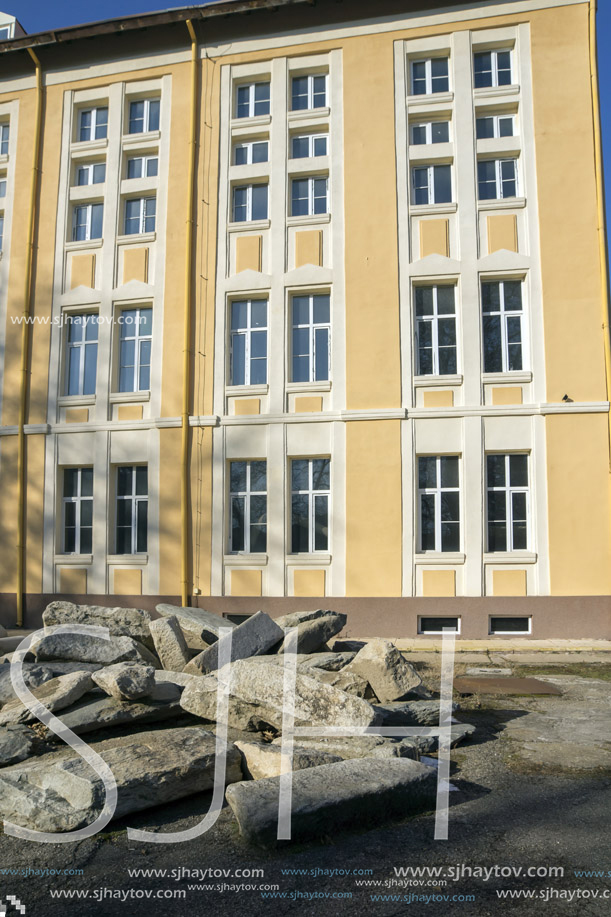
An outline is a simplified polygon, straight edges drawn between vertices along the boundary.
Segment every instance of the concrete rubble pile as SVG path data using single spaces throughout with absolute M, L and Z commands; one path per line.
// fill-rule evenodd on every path
M 347 623 L 345 615 L 325 610 L 295 612 L 273 620 L 261 610 L 238 625 L 205 610 L 158 604 L 155 616 L 138 609 L 77 605 L 62 601 L 49 604 L 43 615 L 44 632 L 33 641 L 21 667 L 27 690 L 77 736 L 87 734 L 87 742 L 111 767 L 119 790 L 115 818 L 213 788 L 216 768 L 223 776 L 227 800 L 247 841 L 265 846 L 275 845 L 281 774 L 293 768 L 291 823 L 293 840 L 324 836 L 338 830 L 407 815 L 433 806 L 437 787 L 436 768 L 420 763 L 420 756 L 437 752 L 438 738 L 425 732 L 439 724 L 439 702 L 423 685 L 415 668 L 390 641 L 377 639 L 362 643 L 335 639 Z M 83 758 L 57 736 L 53 722 L 43 723 L 16 694 L 11 678 L 12 651 L 0 658 L 0 817 L 23 827 L 53 833 L 72 831 L 92 823 L 102 813 L 105 797 L 104 783 Z M 375 734 L 376 727 L 418 727 L 425 735 L 388 737 Z M 57 629 L 58 625 L 107 627 L 109 638 Z M 281 735 L 291 721 L 294 729 L 306 728 L 310 734 L 294 736 L 289 757 Z M 475 728 L 467 724 L 452 724 L 452 746 L 471 735 Z M 287 704 L 286 686 L 294 675 L 294 695 Z M 19 639 L 3 638 L 3 645 L 15 650 Z M 286 628 L 297 629 L 294 644 L 286 637 Z M 331 726 L 338 735 L 323 734 Z

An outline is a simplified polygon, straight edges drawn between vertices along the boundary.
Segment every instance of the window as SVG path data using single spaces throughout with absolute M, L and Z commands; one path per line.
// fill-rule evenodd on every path
M 476 135 L 478 139 L 499 138 L 503 137 L 514 136 L 515 130 L 515 116 L 511 114 L 505 115 L 487 115 L 476 118 Z
M 131 234 L 137 234 L 151 232 L 155 231 L 156 217 L 156 196 L 146 198 L 141 198 L 129 199 L 125 201 L 125 216 L 124 231 L 126 235 Z
M 92 203 L 75 207 L 73 212 L 72 241 L 87 241 L 102 238 L 103 220 L 103 203 Z
M 420 551 L 455 552 L 460 551 L 460 505 L 459 482 L 459 456 L 428 456 L 418 458 L 418 478 L 420 526 Z
M 93 163 L 77 165 L 76 172 L 76 185 L 81 186 L 104 183 L 106 174 L 106 165 L 103 161 L 102 163 Z
M 93 395 L 96 390 L 97 355 L 98 347 L 98 315 L 93 313 L 82 313 L 65 315 L 65 322 L 67 326 L 66 341 L 66 372 L 65 395 Z
M 118 466 L 117 471 L 116 543 L 116 554 L 131 554 L 147 552 L 148 483 L 147 466 Z
M 158 174 L 158 155 L 151 155 L 128 158 L 127 162 L 127 179 L 133 179 L 149 177 L 156 177 Z
M 320 214 L 326 214 L 328 210 L 328 177 L 310 177 L 292 179 L 291 184 L 291 216 L 304 216 Z
M 79 130 L 78 139 L 82 142 L 107 138 L 108 116 L 108 107 L 97 107 L 99 108 L 84 109 L 79 112 Z
M 0 175 L 0 198 L 6 197 L 7 188 L 7 184 L 6 173 Z
M 67 554 L 90 554 L 92 550 L 93 492 L 93 468 L 65 468 L 63 476 L 63 552 Z
M 269 144 L 267 140 L 249 141 L 235 144 L 234 149 L 234 165 L 240 165 L 268 162 L 268 150 Z
M 419 95 L 445 92 L 449 91 L 449 59 L 445 58 L 433 58 L 425 60 L 413 61 L 411 65 L 411 90 L 413 95 Z
M 449 142 L 449 121 L 432 121 L 421 123 L 411 125 L 411 144 L 416 145 Z
M 308 158 L 328 155 L 328 136 L 325 132 L 320 134 L 308 134 L 293 136 L 291 139 L 291 158 Z
M 511 62 L 511 50 L 499 50 L 474 53 L 474 87 L 478 88 L 511 85 L 512 81 Z
M 230 552 L 258 553 L 266 551 L 267 511 L 266 461 L 231 461 L 230 466 Z
M 4 214 L 0 212 L 0 252 L 2 249 L 3 244 L 4 224 Z
M 267 300 L 246 300 L 231 302 L 230 341 L 230 385 L 245 385 L 266 384 L 267 377 Z
M 451 171 L 451 165 L 429 165 L 431 166 L 415 167 L 412 170 L 413 202 L 415 205 L 445 203 L 452 201 Z
M 318 75 L 309 75 L 293 77 L 292 81 L 291 100 L 291 110 L 307 110 L 326 107 L 327 103 L 327 77 L 325 73 Z
M 291 518 L 291 553 L 327 551 L 329 543 L 329 505 L 330 483 L 330 459 L 326 458 L 316 459 L 293 459 L 291 471 L 292 491 Z
M 152 333 L 152 308 L 137 308 L 123 311 L 119 319 L 120 327 L 119 368 L 119 392 L 127 392 L 146 391 L 150 390 L 150 376 Z
M 420 616 L 418 622 L 418 633 L 423 634 L 442 634 L 445 628 L 460 634 L 460 617 L 424 616 Z
M 484 353 L 484 372 L 506 372 L 523 370 L 522 343 L 522 281 L 482 282 L 483 343 Z
M 486 458 L 488 552 L 502 552 L 528 549 L 528 454 L 488 454 Z
M 9 143 L 10 127 L 8 122 L 0 123 L 0 155 L 8 155 L 9 149 Z
M 3 27 L 1 28 L 0 29 L 0 40 L 6 40 L 10 38 L 11 37 L 10 32 L 11 31 L 9 27 Z
M 314 294 L 292 296 L 292 382 L 306 382 L 329 380 L 330 349 L 330 294 Z
M 499 160 L 478 160 L 478 195 L 480 200 L 509 198 L 517 196 L 518 189 L 517 182 L 517 159 L 511 159 Z
M 233 205 L 232 218 L 234 222 L 245 222 L 268 219 L 268 184 L 257 184 L 255 185 L 246 185 L 234 187 L 233 192 Z
M 130 102 L 129 109 L 129 113 L 128 134 L 159 131 L 160 104 L 160 99 L 144 99 Z
M 436 375 L 455 374 L 457 370 L 456 325 L 455 306 L 455 288 L 452 284 L 438 286 L 418 286 L 414 288 L 416 323 L 416 337 L 419 375 Z
M 269 115 L 270 111 L 270 83 L 267 81 L 242 85 L 238 85 L 236 93 L 236 118 L 244 118 L 265 115 Z
M 531 623 L 532 619 L 528 616 L 491 616 L 489 626 L 489 634 L 527 634 L 531 633 Z

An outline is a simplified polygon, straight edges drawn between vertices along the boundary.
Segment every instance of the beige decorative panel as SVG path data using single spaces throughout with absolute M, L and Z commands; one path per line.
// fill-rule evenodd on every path
M 149 253 L 148 248 L 125 248 L 123 255 L 123 284 L 127 283 L 131 281 L 139 281 L 144 283 L 148 283 L 148 275 Z
M 322 412 L 322 403 L 323 401 L 322 396 L 312 396 L 310 397 L 299 397 L 295 398 L 295 412 Z
M 306 264 L 311 264 L 315 266 L 323 266 L 323 260 L 322 252 L 323 234 L 321 230 L 312 230 L 310 231 L 300 231 L 295 233 L 295 267 L 298 268 Z
M 141 420 L 143 416 L 143 408 L 141 404 L 134 405 L 117 405 L 117 419 L 120 421 Z
M 428 597 L 452 597 L 456 595 L 456 576 L 454 570 L 424 570 L 422 574 L 423 580 L 423 596 Z
M 522 387 L 516 387 L 502 386 L 504 387 L 492 388 L 492 404 L 498 406 L 523 404 L 523 396 Z
M 254 398 L 252 399 L 236 399 L 234 403 L 234 409 L 235 415 L 258 415 L 260 412 L 260 398 Z
M 262 248 L 262 238 L 259 234 L 249 236 L 239 236 L 236 240 L 236 274 L 248 269 L 258 272 L 261 272 Z
M 432 390 L 432 391 L 423 391 L 423 406 L 429 408 L 452 407 L 454 403 L 454 394 L 452 390 Z
M 294 595 L 301 597 L 321 597 L 325 595 L 325 570 L 294 570 Z
M 439 254 L 449 258 L 449 221 L 445 219 L 431 219 L 429 220 L 421 220 L 419 224 L 420 236 L 420 257 L 423 258 L 433 254 Z
M 86 254 L 78 255 L 74 254 L 71 260 L 71 290 L 79 286 L 84 286 L 90 288 L 94 288 L 95 284 L 95 254 Z
M 81 408 L 67 408 L 65 412 L 65 423 L 83 423 L 88 422 L 89 416 L 89 409 L 85 407 Z
M 492 572 L 493 586 L 493 596 L 525 596 L 527 593 L 527 587 L 526 570 L 495 570 Z
M 59 592 L 62 594 L 68 594 L 85 595 L 87 592 L 87 570 L 83 568 L 64 567 L 59 570 L 60 575 Z
M 236 569 L 231 571 L 231 596 L 261 596 L 262 592 L 262 575 L 260 570 L 250 570 Z
M 114 569 L 114 594 L 119 595 L 138 595 L 142 594 L 142 569 Z
M 499 215 L 488 216 L 487 220 L 488 232 L 488 253 L 491 254 L 499 250 L 503 249 L 514 252 L 518 252 L 517 225 L 517 219 L 515 214 L 503 214 Z

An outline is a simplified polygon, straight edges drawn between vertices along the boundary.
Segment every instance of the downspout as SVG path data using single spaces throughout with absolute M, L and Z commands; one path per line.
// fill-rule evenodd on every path
M 31 328 L 29 322 L 32 313 L 36 206 L 39 189 L 40 171 L 39 162 L 40 158 L 43 92 L 41 63 L 33 50 L 28 48 L 28 52 L 35 65 L 36 71 L 36 114 L 32 172 L 31 181 L 25 273 L 24 303 L 22 316 L 21 365 L 18 426 L 17 486 L 17 572 L 16 595 L 17 627 L 22 627 L 24 622 L 25 562 L 26 537 L 25 529 L 26 475 L 26 456 L 25 429 L 29 383 L 29 354 L 31 338 Z
M 189 485 L 190 405 L 191 352 L 192 346 L 191 331 L 193 308 L 193 284 L 192 280 L 193 260 L 195 169 L 196 165 L 196 140 L 198 91 L 198 45 L 192 22 L 189 18 L 186 23 L 191 39 L 191 85 L 190 146 L 188 181 L 188 193 L 185 250 L 185 286 L 184 319 L 182 420 L 181 455 L 181 604 L 186 607 L 190 602 L 189 565 L 190 537 L 189 539 L 189 505 L 190 489 Z
M 596 0 L 589 0 L 589 42 L 594 138 L 595 173 L 597 206 L 597 225 L 601 279 L 601 295 L 602 325 L 604 341 L 606 383 L 607 401 L 611 402 L 611 340 L 609 322 L 609 281 L 607 256 L 603 169 L 600 109 L 596 45 L 596 14 L 597 4 Z M 611 418 L 610 416 L 609 431 L 609 468 L 611 473 Z

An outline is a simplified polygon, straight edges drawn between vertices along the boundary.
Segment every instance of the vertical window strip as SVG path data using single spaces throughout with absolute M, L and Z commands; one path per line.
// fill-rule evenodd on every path
M 116 504 L 117 508 L 116 523 L 116 554 L 133 554 L 147 552 L 148 519 L 148 473 L 147 466 L 117 466 L 117 487 Z
M 266 461 L 230 461 L 230 517 L 229 550 L 233 553 L 265 553 L 267 545 L 267 505 Z
M 498 281 L 494 282 L 481 282 L 484 361 L 484 372 L 502 372 L 519 371 L 523 369 L 522 318 L 523 313 L 521 281 Z
M 92 550 L 93 504 L 93 468 L 65 468 L 63 478 L 63 494 L 62 498 L 63 510 L 63 552 L 67 554 L 90 554 Z
M 486 458 L 487 500 L 487 549 L 489 553 L 523 550 L 528 550 L 529 536 L 529 490 L 528 453 L 514 453 L 512 454 L 488 454 Z
M 427 456 L 418 458 L 418 494 L 420 545 L 420 551 L 455 552 L 460 551 L 460 504 L 459 461 L 458 456 Z
M 251 385 L 267 383 L 267 316 L 268 304 L 267 300 L 250 300 L 234 301 L 230 304 L 230 385 Z
M 317 459 L 293 459 L 291 463 L 291 553 L 313 553 L 319 551 L 328 551 L 329 543 L 330 458 L 319 458 Z
M 414 288 L 416 323 L 416 346 L 418 357 L 418 375 L 454 375 L 457 371 L 457 346 L 455 300 L 455 285 L 418 286 Z
M 329 379 L 330 356 L 330 294 L 312 294 L 310 295 L 293 295 L 292 303 L 292 382 L 306 382 L 325 381 Z

